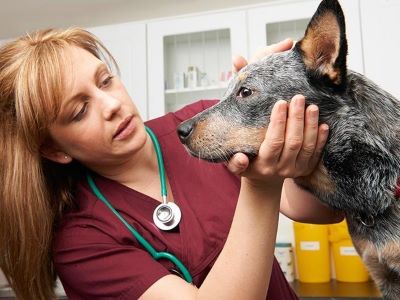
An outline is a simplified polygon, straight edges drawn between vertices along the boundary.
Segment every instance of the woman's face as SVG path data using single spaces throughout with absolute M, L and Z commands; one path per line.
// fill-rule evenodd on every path
M 50 150 L 44 151 L 46 158 L 62 163 L 68 163 L 74 158 L 90 168 L 95 170 L 102 166 L 122 163 L 142 148 L 146 140 L 146 134 L 143 123 L 135 106 L 119 78 L 111 74 L 107 66 L 100 60 L 84 49 L 70 46 L 71 66 L 64 69 L 64 78 L 66 89 L 62 102 L 61 109 L 56 121 L 50 126 L 50 134 L 53 142 Z

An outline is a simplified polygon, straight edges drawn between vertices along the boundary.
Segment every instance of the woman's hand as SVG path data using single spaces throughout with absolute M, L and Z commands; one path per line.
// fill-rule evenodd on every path
M 228 163 L 228 169 L 234 173 L 245 177 L 249 179 L 254 183 L 260 182 L 264 185 L 271 185 L 280 186 L 285 178 L 293 178 L 308 175 L 313 171 L 319 161 L 324 146 L 328 136 L 328 126 L 325 124 L 318 125 L 318 107 L 314 105 L 310 105 L 305 110 L 305 100 L 303 96 L 297 94 L 292 100 L 289 105 L 286 101 L 279 101 L 274 105 L 265 138 L 260 147 L 258 155 L 250 164 L 248 157 L 242 153 L 237 153 Z
M 233 68 L 233 72 L 236 73 L 239 71 L 249 63 L 255 62 L 256 61 L 264 57 L 272 54 L 289 50 L 293 47 L 293 40 L 289 38 L 278 43 L 263 47 L 257 50 L 253 55 L 249 62 L 242 56 L 235 56 L 232 58 Z
M 311 105 L 305 108 L 305 100 L 303 96 L 297 94 L 292 100 L 289 105 L 286 101 L 278 101 L 273 108 L 265 139 L 260 147 L 259 153 L 255 160 L 249 165 L 249 159 L 244 153 L 238 153 L 231 159 L 227 165 L 230 170 L 235 174 L 244 176 L 255 181 L 262 181 L 264 186 L 268 183 L 277 186 L 281 186 L 284 178 L 293 178 L 310 174 L 316 166 L 319 160 L 328 136 L 328 127 L 326 124 L 318 125 L 318 116 L 319 112 L 317 106 Z M 262 48 L 255 53 L 250 61 L 251 62 L 271 54 L 288 50 L 292 48 L 293 42 L 290 38 L 275 44 Z M 233 67 L 234 71 L 238 71 L 247 65 L 247 61 L 241 56 L 237 56 L 233 58 Z

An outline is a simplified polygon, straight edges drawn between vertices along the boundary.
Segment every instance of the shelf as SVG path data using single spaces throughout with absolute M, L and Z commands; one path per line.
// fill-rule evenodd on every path
M 303 283 L 296 280 L 296 281 L 290 283 L 293 289 L 300 299 L 316 299 L 314 298 L 323 299 L 355 299 L 359 298 L 366 299 L 382 299 L 380 293 L 372 281 L 357 283 L 353 283 L 341 282 L 334 280 L 327 283 Z
M 223 83 L 225 84 L 216 85 L 212 85 L 204 87 L 189 88 L 177 89 L 169 89 L 165 90 L 165 94 L 169 94 L 186 93 L 204 91 L 216 90 L 221 89 L 226 89 L 228 85 L 228 83 Z

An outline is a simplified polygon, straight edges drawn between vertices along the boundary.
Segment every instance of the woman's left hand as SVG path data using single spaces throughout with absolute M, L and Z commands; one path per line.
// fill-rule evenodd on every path
M 305 100 L 303 96 L 297 94 L 288 105 L 286 101 L 277 101 L 272 112 L 265 138 L 260 147 L 258 155 L 250 165 L 247 155 L 238 152 L 227 164 L 229 170 L 234 173 L 257 180 L 269 175 L 273 175 L 281 179 L 288 178 L 292 178 L 309 175 L 315 168 L 320 160 L 322 151 L 328 136 L 328 126 L 325 124 L 318 125 L 318 107 L 314 105 L 310 105 L 305 109 Z
M 275 172 L 279 175 L 285 178 L 291 178 L 308 175 L 314 170 L 319 160 L 328 136 L 328 125 L 324 124 L 318 125 L 318 119 L 319 111 L 317 106 L 311 105 L 305 108 L 305 100 L 303 96 L 299 95 L 293 97 L 289 105 L 284 101 L 277 101 L 272 112 L 265 139 L 260 148 L 259 154 L 250 167 L 248 157 L 242 153 L 237 153 L 227 164 L 228 168 L 232 172 L 238 175 L 245 175 L 249 172 L 251 168 L 256 168 L 255 173 L 265 174 L 267 172 Z M 293 44 L 293 40 L 287 39 L 278 43 L 262 48 L 256 52 L 250 60 L 250 62 L 255 61 L 271 54 L 288 50 L 292 48 Z M 248 64 L 247 60 L 241 56 L 237 56 L 233 58 L 233 71 L 237 72 Z

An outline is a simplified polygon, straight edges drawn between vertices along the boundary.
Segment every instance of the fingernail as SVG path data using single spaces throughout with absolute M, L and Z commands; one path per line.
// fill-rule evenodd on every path
M 323 125 L 322 123 L 320 127 L 322 131 L 327 132 L 329 130 L 329 126 L 328 125 L 324 123 Z
M 313 120 L 317 118 L 318 114 L 318 107 L 314 105 L 310 105 L 308 109 L 311 117 L 313 118 Z
M 285 113 L 286 115 L 287 109 L 287 102 L 283 101 L 279 101 L 278 106 L 278 111 L 282 113 Z
M 299 97 L 301 96 L 297 97 L 293 100 L 295 100 L 295 103 L 296 107 L 300 108 L 304 106 L 304 97 Z

